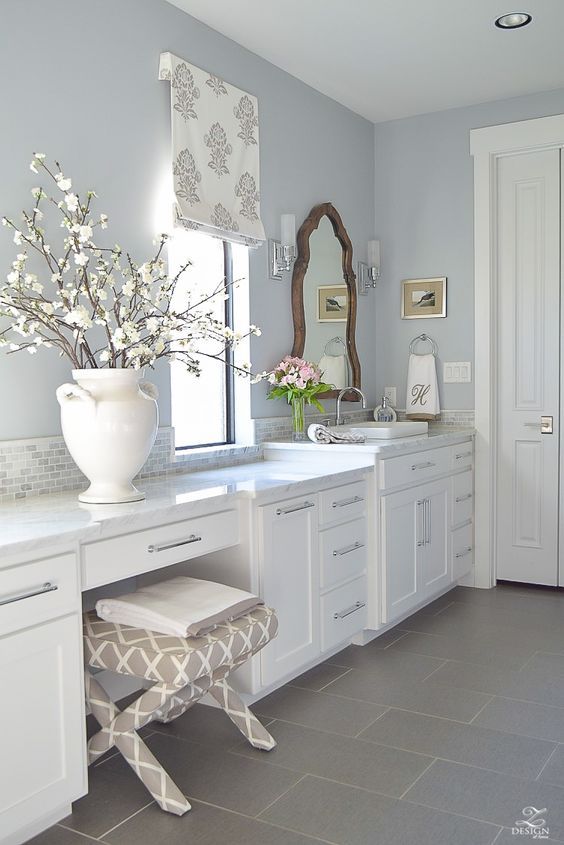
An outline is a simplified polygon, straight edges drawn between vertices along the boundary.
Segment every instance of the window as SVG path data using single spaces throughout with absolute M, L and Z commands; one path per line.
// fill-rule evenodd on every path
M 180 361 L 171 361 L 171 389 L 172 423 L 175 430 L 176 451 L 182 451 L 205 446 L 219 446 L 235 442 L 235 409 L 234 405 L 235 377 L 231 366 L 233 353 L 228 350 L 225 363 L 204 357 L 200 359 L 202 374 L 198 377 L 187 372 Z M 196 288 L 203 295 L 210 295 L 225 278 L 228 286 L 225 300 L 219 295 L 210 302 L 210 310 L 215 318 L 227 327 L 235 329 L 236 317 L 235 300 L 240 291 L 239 280 L 243 283 L 248 279 L 248 250 L 244 245 L 233 244 L 199 233 L 179 230 L 169 242 L 169 259 L 171 274 L 188 261 L 192 264 L 180 279 L 175 295 L 181 299 Z M 217 349 L 217 344 L 210 344 L 210 351 Z

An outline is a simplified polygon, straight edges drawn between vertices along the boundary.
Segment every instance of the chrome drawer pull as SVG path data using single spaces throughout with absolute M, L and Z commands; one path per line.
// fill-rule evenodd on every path
M 455 455 L 455 459 L 458 460 L 469 457 L 472 457 L 472 451 L 469 451 Z
M 347 506 L 364 501 L 364 497 L 357 496 L 353 496 L 353 497 L 335 502 L 332 503 L 332 508 L 343 507 Z
M 333 617 L 335 620 L 344 618 L 348 616 L 362 608 L 366 606 L 366 602 L 357 601 L 354 605 L 340 612 L 334 613 Z
M 470 546 L 464 550 L 455 554 L 456 559 L 464 557 L 472 552 L 472 547 Z
M 59 590 L 58 585 L 53 584 L 50 582 L 46 582 L 41 587 L 22 594 L 6 598 L 0 599 L 0 606 L 9 604 L 40 595 Z
M 283 509 L 280 508 L 276 510 L 276 515 L 280 516 L 293 513 L 301 510 L 310 508 L 315 507 L 315 503 L 306 501 L 299 505 Z
M 471 492 L 467 494 L 459 497 L 456 497 L 455 501 L 456 503 L 460 503 L 470 499 L 474 496 Z
M 423 462 L 418 464 L 415 464 L 411 465 L 411 470 L 414 471 L 420 469 L 428 468 L 436 466 L 435 462 L 428 461 L 427 462 Z
M 160 545 L 149 545 L 147 549 L 148 553 L 152 553 L 159 552 L 171 549 L 198 542 L 202 541 L 202 537 L 194 534 L 193 534 L 185 540 L 178 541 L 164 544 Z
M 364 548 L 364 544 L 356 540 L 354 543 L 348 546 L 342 548 L 338 550 L 333 550 L 333 555 L 334 557 L 338 556 L 342 556 L 361 548 Z

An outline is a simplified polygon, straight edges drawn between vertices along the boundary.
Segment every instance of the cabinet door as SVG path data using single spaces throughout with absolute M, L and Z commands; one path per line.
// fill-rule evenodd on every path
M 420 489 L 420 496 L 423 500 L 424 544 L 421 548 L 420 588 L 420 596 L 422 600 L 448 586 L 452 579 L 448 546 L 450 522 L 449 515 L 449 505 L 450 479 L 431 483 Z
M 61 811 L 86 792 L 86 775 L 80 617 L 75 613 L 0 638 L 0 675 L 2 682 L 0 697 L 0 723 L 2 730 L 1 754 L 4 762 L 0 768 L 0 838 L 5 835 L 7 842 L 16 841 L 17 831 L 36 825 L 43 818 Z
M 382 497 L 382 566 L 383 588 L 383 622 L 388 623 L 404 614 L 419 602 L 418 579 L 419 559 L 421 555 L 423 507 L 421 488 L 413 488 Z
M 319 569 L 318 550 L 317 499 L 315 495 L 260 508 L 261 542 L 261 580 L 262 596 L 267 604 L 275 608 L 279 621 L 278 635 L 261 653 L 261 673 L 263 685 L 269 685 L 290 674 L 297 671 L 309 661 L 315 659 L 320 654 L 319 611 Z

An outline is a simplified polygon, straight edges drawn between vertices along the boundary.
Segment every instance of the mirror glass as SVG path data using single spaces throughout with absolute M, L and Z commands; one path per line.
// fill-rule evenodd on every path
M 348 386 L 360 387 L 360 369 L 355 342 L 356 296 L 355 276 L 352 270 L 352 247 L 348 234 L 336 209 L 328 202 L 313 208 L 298 232 L 298 252 L 292 280 L 292 301 L 294 325 L 294 343 L 292 354 L 318 364 L 324 373 L 324 380 L 335 386 L 329 395 L 336 396 L 339 390 Z

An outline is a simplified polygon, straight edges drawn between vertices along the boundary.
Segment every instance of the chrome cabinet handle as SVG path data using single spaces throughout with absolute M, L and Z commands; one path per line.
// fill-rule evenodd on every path
M 472 498 L 474 494 L 470 493 L 469 493 L 462 496 L 456 497 L 455 501 L 456 503 L 460 503 L 468 500 Z
M 525 422 L 523 427 L 534 428 L 540 428 L 541 434 L 553 434 L 553 416 L 541 416 L 540 423 L 530 422 Z
M 332 554 L 335 557 L 339 556 L 343 556 L 351 552 L 361 548 L 364 548 L 364 544 L 358 541 L 356 541 L 350 545 L 337 550 L 334 550 Z
M 151 553 L 159 552 L 198 542 L 202 541 L 202 537 L 194 534 L 191 534 L 187 539 L 174 542 L 157 545 L 149 544 L 147 551 Z
M 469 457 L 472 457 L 472 451 L 466 451 L 468 452 L 460 453 L 455 455 L 455 459 L 458 460 Z
M 420 463 L 411 465 L 411 470 L 414 471 L 420 469 L 422 469 L 436 466 L 435 462 L 428 461 Z
M 416 533 L 418 538 L 416 543 L 417 547 L 421 547 L 425 545 L 424 535 L 425 517 L 425 500 L 418 500 L 416 502 L 418 514 L 416 522 Z M 423 508 L 421 520 L 419 517 L 420 509 Z
M 365 607 L 366 603 L 367 602 L 357 601 L 354 605 L 339 612 L 335 612 L 333 616 L 335 620 L 344 618 L 348 616 L 362 608 Z
M 472 552 L 472 550 L 473 550 L 471 546 L 469 546 L 464 550 L 455 554 L 456 559 L 464 557 Z
M 432 504 L 431 499 L 427 499 L 427 506 L 428 524 L 427 542 L 430 546 L 432 542 Z
M 277 516 L 289 514 L 305 509 L 315 507 L 315 503 L 306 500 L 305 502 L 299 505 L 283 509 L 284 508 L 279 508 L 275 511 Z
M 332 508 L 343 507 L 360 502 L 364 501 L 364 498 L 359 496 L 353 496 L 353 497 L 335 502 L 332 503 Z
M 42 585 L 42 586 L 25 593 L 0 599 L 0 606 L 6 605 L 40 595 L 59 590 L 58 585 L 47 582 Z

